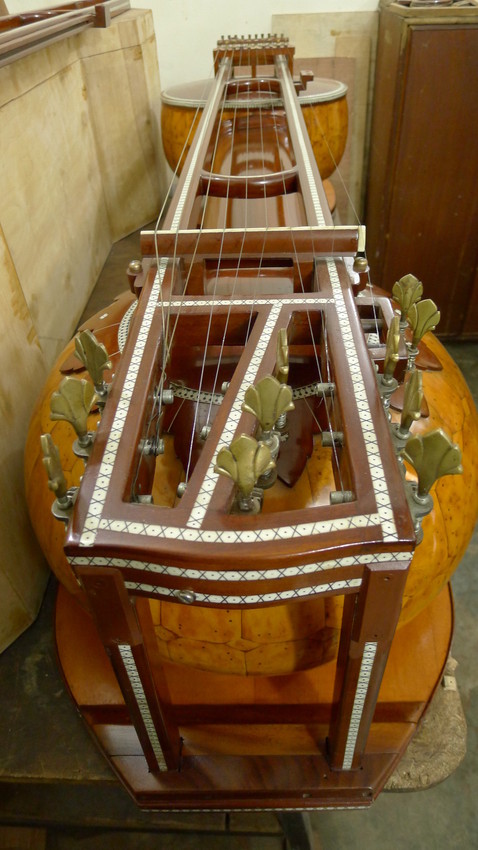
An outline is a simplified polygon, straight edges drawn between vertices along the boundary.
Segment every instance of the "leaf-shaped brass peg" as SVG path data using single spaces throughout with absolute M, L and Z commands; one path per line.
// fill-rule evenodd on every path
M 61 503 L 69 502 L 67 494 L 68 488 L 61 464 L 59 451 L 50 434 L 42 434 L 40 438 L 43 455 L 43 463 L 48 476 L 48 488 L 53 491 L 57 500 Z
M 277 339 L 277 346 L 276 365 L 275 376 L 281 384 L 286 384 L 288 379 L 289 367 L 289 352 L 287 336 L 287 330 L 283 327 L 279 332 Z
M 394 298 L 400 306 L 401 314 L 400 320 L 402 327 L 406 326 L 407 318 L 410 309 L 412 305 L 419 301 L 423 293 L 423 284 L 412 274 L 408 274 L 400 278 L 394 285 L 392 289 L 392 294 Z
M 454 444 L 442 429 L 437 429 L 423 436 L 418 435 L 412 437 L 408 440 L 402 453 L 403 458 L 409 462 L 415 470 L 418 478 L 417 497 L 422 500 L 426 499 L 433 484 L 442 476 L 462 473 L 461 456 L 461 451 L 458 445 Z
M 420 414 L 423 397 L 423 376 L 421 371 L 417 370 L 413 370 L 405 384 L 403 405 L 400 423 L 400 429 L 401 435 L 405 436 L 409 431 L 412 423 L 420 418 Z
M 85 445 L 91 441 L 88 437 L 88 431 L 87 420 L 92 406 L 96 399 L 96 394 L 92 384 L 84 379 L 80 380 L 70 377 L 66 377 L 62 381 L 57 391 L 52 394 L 50 403 L 51 419 L 68 421 L 73 427 L 78 437 L 80 445 Z
M 113 367 L 107 351 L 104 345 L 98 342 L 93 333 L 89 330 L 84 330 L 75 337 L 75 346 L 76 354 L 87 370 L 92 380 L 97 392 L 104 393 L 106 388 L 105 382 L 103 376 L 104 371 Z
M 387 335 L 385 356 L 384 361 L 383 377 L 384 383 L 388 383 L 393 379 L 394 373 L 399 357 L 400 331 L 400 315 L 399 311 L 395 311 L 394 317 L 392 318 Z
M 416 304 L 412 304 L 408 313 L 408 319 L 413 332 L 412 345 L 415 349 L 423 337 L 427 332 L 435 329 L 440 319 L 440 314 L 435 303 L 431 299 L 427 299 Z
M 273 469 L 275 465 L 269 448 L 265 443 L 257 442 L 253 437 L 243 434 L 232 442 L 229 448 L 224 448 L 219 451 L 216 460 L 215 471 L 233 480 L 236 485 L 245 504 L 244 509 L 251 498 L 253 490 L 260 476 Z
M 270 432 L 281 415 L 295 408 L 292 399 L 292 389 L 285 384 L 281 384 L 274 376 L 268 374 L 254 386 L 249 387 L 246 391 L 242 407 L 244 411 L 254 414 L 257 418 L 263 432 Z

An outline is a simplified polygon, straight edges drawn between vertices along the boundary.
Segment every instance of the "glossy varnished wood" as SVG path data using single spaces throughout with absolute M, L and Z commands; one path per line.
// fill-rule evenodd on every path
M 375 374 L 383 368 L 383 346 L 393 309 L 370 292 L 357 309 L 357 293 L 365 281 L 351 275 L 341 254 L 358 249 L 361 230 L 335 229 L 288 67 L 290 52 L 275 57 L 274 93 L 280 93 L 283 112 L 224 121 L 218 118 L 227 89 L 257 91 L 254 62 L 251 81 L 230 78 L 239 55 L 236 44 L 220 64 L 161 230 L 143 236 L 143 272 L 129 281 L 140 299 L 128 313 L 128 334 L 77 495 L 64 546 L 71 573 L 60 556 L 57 569 L 70 591 L 82 586 L 84 610 L 61 590 L 56 625 L 60 658 L 72 695 L 115 769 L 140 805 L 153 808 L 306 808 L 367 805 L 374 799 L 409 741 L 439 681 L 449 647 L 453 616 L 448 591 L 428 593 L 431 566 L 418 577 L 421 600 L 403 625 L 402 604 L 417 538 Z M 243 397 L 247 386 L 276 371 L 278 330 L 286 330 L 289 350 L 288 381 L 297 404 L 288 411 L 274 486 L 264 491 L 261 513 L 241 510 L 232 480 L 218 475 L 217 455 L 236 435 L 261 436 Z M 98 669 L 90 675 L 72 650 L 81 633 L 85 657 L 98 658 Z M 160 411 L 162 380 L 172 396 Z M 416 674 L 416 644 L 427 671 Z M 62 371 L 78 371 L 69 351 Z M 164 436 L 164 451 L 150 451 L 158 435 Z M 103 339 L 116 330 L 116 320 L 99 331 Z M 401 347 L 398 372 L 402 377 L 407 357 Z M 460 410 L 466 394 L 454 389 Z M 454 561 L 440 568 L 440 583 Z M 363 333 L 375 332 L 370 349 Z M 475 422 L 467 435 L 472 447 Z M 430 418 L 432 398 L 424 408 Z
M 370 263 L 374 280 L 390 290 L 395 282 L 410 270 L 423 281 L 427 292 L 439 306 L 442 314 L 438 332 L 445 337 L 477 337 L 478 331 L 474 292 L 476 273 L 476 234 L 478 226 L 478 205 L 472 188 L 477 182 L 478 150 L 476 136 L 467 129 L 478 120 L 477 87 L 469 82 L 477 76 L 478 14 L 475 8 L 462 8 L 457 16 L 455 8 L 414 12 L 394 4 L 381 10 L 377 59 L 366 215 Z M 450 69 L 447 75 L 442 74 L 444 56 Z
M 448 653 L 453 614 L 448 588 L 430 606 L 396 634 L 382 685 L 361 771 L 332 772 L 325 759 L 327 726 L 331 708 L 335 663 L 291 676 L 251 678 L 216 675 L 190 670 L 186 677 L 179 666 L 168 664 L 164 666 L 171 702 L 169 706 L 171 717 L 177 718 L 184 741 L 181 771 L 158 775 L 149 774 L 137 736 L 123 709 L 124 703 L 110 663 L 88 615 L 60 588 L 57 604 L 57 639 L 61 665 L 72 695 L 116 769 L 141 806 L 156 808 L 285 808 L 307 809 L 328 805 L 368 805 L 378 793 L 417 726 L 440 679 Z M 82 670 L 90 671 L 87 684 Z M 418 651 L 421 665 L 415 664 Z M 266 708 L 261 717 L 259 705 Z

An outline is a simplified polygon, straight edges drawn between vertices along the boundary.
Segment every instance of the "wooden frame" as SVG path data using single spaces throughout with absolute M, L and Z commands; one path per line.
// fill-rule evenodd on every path
M 141 292 L 136 311 L 129 313 L 130 331 L 78 494 L 65 545 L 66 555 L 85 593 L 98 633 L 61 597 L 58 634 L 66 611 L 76 620 L 115 695 L 108 706 L 84 705 L 82 710 L 135 799 L 144 807 L 313 808 L 328 805 L 362 806 L 371 802 L 393 767 L 428 699 L 422 697 L 412 713 L 399 702 L 389 709 L 391 724 L 401 728 L 392 745 L 368 741 L 401 607 L 403 592 L 416 540 L 413 523 L 370 352 L 378 348 L 376 363 L 380 369 L 391 308 L 374 300 L 380 316 L 379 338 L 368 348 L 355 297 L 363 282 L 348 269 L 342 255 L 360 250 L 360 229 L 334 229 L 285 58 L 275 57 L 276 78 L 283 104 L 284 149 L 292 162 L 294 181 L 285 178 L 276 229 L 254 230 L 227 227 L 218 249 L 218 231 L 199 223 L 208 157 L 214 173 L 213 131 L 235 62 L 225 53 L 161 231 L 143 235 L 147 271 L 141 275 Z M 249 752 L 216 749 L 206 752 L 181 732 L 184 725 L 217 726 L 222 720 L 220 701 L 198 702 L 201 674 L 191 671 L 192 701 L 177 702 L 177 673 L 158 657 L 148 605 L 151 599 L 234 611 L 287 604 L 298 607 L 305 599 L 345 597 L 338 658 L 327 674 L 329 694 L 322 707 L 304 699 L 304 682 L 296 704 L 238 702 L 225 723 L 244 727 Z M 310 451 L 311 434 L 325 416 L 333 447 L 330 464 L 341 498 L 309 505 L 289 503 L 275 511 L 245 514 L 235 510 L 234 484 L 217 474 L 215 457 L 238 434 L 257 434 L 257 423 L 242 406 L 246 387 L 275 370 L 276 337 L 281 327 L 289 331 L 291 378 L 301 416 L 290 417 L 290 440 L 285 442 L 276 466 L 289 484 L 297 479 Z M 179 502 L 153 505 L 151 495 L 157 468 L 155 453 L 144 450 L 156 438 L 156 405 L 167 389 L 202 403 L 196 380 L 195 352 L 201 348 L 215 367 L 218 349 L 227 351 L 227 386 L 203 445 L 193 444 L 192 470 Z M 272 724 L 305 729 L 320 720 L 305 755 L 292 734 L 290 743 L 261 748 L 257 729 Z M 301 405 L 312 364 L 325 367 L 332 391 L 311 408 L 313 422 Z M 208 289 L 208 272 L 217 282 L 232 257 L 244 289 L 218 297 Z M 434 689 L 447 651 L 449 633 L 445 630 L 431 668 Z M 232 202 L 247 200 L 251 181 L 237 176 Z M 299 218 L 288 218 L 286 199 L 300 188 Z M 120 728 L 136 761 L 123 758 L 116 734 Z M 183 401 L 171 414 L 161 408 L 158 417 L 172 428 Z M 451 621 L 446 597 L 440 600 L 444 623 Z M 165 332 L 166 318 L 176 335 L 173 346 Z M 287 291 L 266 292 L 280 280 Z M 251 276 L 260 288 L 248 296 Z M 274 675 L 263 686 L 275 690 Z M 334 442 L 339 432 L 343 438 L 338 450 Z

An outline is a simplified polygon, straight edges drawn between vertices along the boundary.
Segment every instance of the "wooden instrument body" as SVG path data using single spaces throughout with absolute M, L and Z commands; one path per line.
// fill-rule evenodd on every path
M 299 95 L 299 101 L 316 162 L 322 179 L 329 177 L 339 165 L 346 147 L 348 124 L 347 90 L 344 84 L 334 80 L 314 79 Z M 162 94 L 161 124 L 163 149 L 168 163 L 173 171 L 180 174 L 202 114 L 212 82 L 204 80 L 171 88 Z M 221 120 L 228 121 L 249 117 L 255 113 L 263 117 L 272 107 L 283 112 L 283 107 L 277 92 L 273 91 L 270 80 L 266 79 L 262 83 L 238 92 L 225 106 L 221 114 Z
M 186 606 L 163 599 L 151 600 L 151 610 L 161 659 L 213 672 L 240 675 L 281 675 L 316 666 L 336 655 L 343 603 L 341 595 L 295 603 L 275 606 L 265 609 L 241 609 L 238 613 L 198 605 Z M 478 471 L 475 459 L 478 455 L 478 418 L 472 397 L 460 371 L 435 336 L 428 334 L 425 348 L 435 356 L 441 368 L 423 371 L 424 391 L 429 408 L 414 426 L 414 433 L 424 433 L 436 427 L 443 427 L 461 447 L 464 459 L 463 475 L 443 478 L 434 486 L 435 509 L 424 520 L 424 541 L 414 552 L 405 588 L 398 629 L 430 605 L 451 578 L 466 550 L 478 511 Z M 31 422 L 26 450 L 26 487 L 30 514 L 36 535 L 53 571 L 63 585 L 86 606 L 87 601 L 64 552 L 64 528 L 52 515 L 50 509 L 53 495 L 46 499 L 39 435 L 49 432 L 60 449 L 68 486 L 78 486 L 85 466 L 73 452 L 70 426 L 66 422 L 50 420 L 50 398 L 66 374 L 87 377 L 85 369 L 75 356 L 73 341 L 61 355 L 38 400 Z M 85 323 L 110 350 L 118 352 L 113 357 L 113 371 L 119 358 L 118 331 L 125 314 L 135 301 L 129 292 Z M 300 510 L 321 499 L 325 504 L 331 485 L 331 467 L 320 463 L 320 452 L 293 488 Z M 157 459 L 153 489 L 155 504 L 175 502 L 175 491 L 183 470 L 170 439 L 165 454 Z M 291 500 L 291 488 L 278 481 L 275 488 L 265 495 L 271 509 L 276 510 L 283 500 Z M 400 414 L 392 408 L 392 420 L 397 422 Z M 93 413 L 91 419 L 93 428 L 99 414 Z
M 231 80 L 232 62 L 225 52 L 162 229 L 142 236 L 143 265 L 133 284 L 139 302 L 127 298 L 90 322 L 113 355 L 114 378 L 86 468 L 73 456 L 67 424 L 47 422 L 47 398 L 63 373 L 82 370 L 69 349 L 60 359 L 34 414 L 27 450 L 27 482 L 33 522 L 50 563 L 69 593 L 60 592 L 57 622 L 59 655 L 71 693 L 134 798 L 144 807 L 313 808 L 328 805 L 367 805 L 378 793 L 414 731 L 439 680 L 449 647 L 453 611 L 445 585 L 469 539 L 476 511 L 476 463 L 466 464 L 466 478 L 447 477 L 437 484 L 438 508 L 424 521 L 425 539 L 415 552 L 415 531 L 372 360 L 383 370 L 384 339 L 393 314 L 389 300 L 373 293 L 357 295 L 362 283 L 343 259 L 359 250 L 358 228 L 334 228 L 285 62 L 277 58 L 273 85 L 280 89 L 284 113 L 218 119 L 221 99 Z M 244 404 L 245 390 L 276 369 L 278 329 L 287 328 L 290 383 L 295 409 L 287 414 L 274 487 L 263 489 L 261 513 L 241 511 L 233 481 L 217 474 L 217 456 L 239 434 L 261 436 L 256 421 Z M 448 421 L 465 454 L 476 457 L 478 428 L 474 407 L 462 378 L 438 343 L 431 338 L 418 356 L 436 369 L 424 375 L 430 394 L 427 428 Z M 39 431 L 54 434 L 70 484 L 81 483 L 65 541 L 47 512 L 35 445 Z M 417 675 L 414 647 L 420 642 L 424 674 Z M 434 405 L 444 387 L 450 398 L 442 413 Z M 457 520 L 450 505 L 463 504 L 468 524 Z M 377 334 L 367 347 L 364 331 L 372 318 Z M 145 451 L 160 435 L 165 439 L 163 452 Z M 407 358 L 402 344 L 397 375 L 403 376 Z M 163 390 L 172 390 L 172 405 L 162 405 Z M 330 432 L 331 446 L 320 437 Z

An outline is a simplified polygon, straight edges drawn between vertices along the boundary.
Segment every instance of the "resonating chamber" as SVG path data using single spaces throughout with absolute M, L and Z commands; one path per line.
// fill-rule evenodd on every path
M 334 226 L 302 108 L 312 82 L 292 78 L 293 50 L 284 39 L 219 41 L 215 54 L 215 78 L 208 84 L 171 204 L 161 225 L 141 236 L 142 260 L 129 264 L 131 292 L 87 322 L 60 358 L 34 411 L 27 449 L 26 474 L 32 523 L 60 584 L 56 624 L 59 659 L 72 696 L 108 759 L 140 806 L 157 809 L 293 809 L 368 805 L 379 793 L 419 724 L 441 677 L 451 640 L 452 606 L 447 583 L 468 542 L 477 512 L 477 416 L 463 378 L 430 331 L 437 325 L 440 313 L 411 273 L 396 283 L 393 303 L 369 282 L 362 225 Z
M 307 87 L 298 90 L 298 100 L 305 123 L 315 159 L 322 179 L 329 177 L 339 165 L 345 150 L 348 129 L 347 86 L 342 82 L 329 79 L 315 78 L 307 82 Z M 169 165 L 173 171 L 180 173 L 212 86 L 212 80 L 201 80 L 171 87 L 162 93 L 161 127 L 163 148 Z M 222 106 L 221 120 L 226 122 L 231 120 L 270 121 L 267 117 L 272 110 L 280 113 L 284 109 L 278 87 L 270 76 L 265 75 L 255 80 L 247 79 L 239 80 L 235 88 L 228 92 L 228 98 Z

